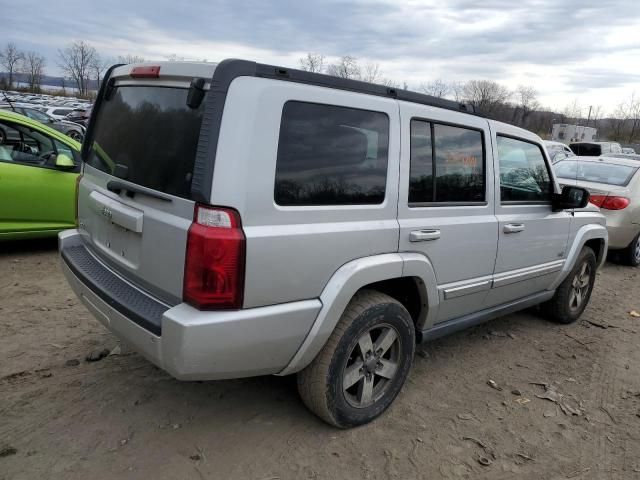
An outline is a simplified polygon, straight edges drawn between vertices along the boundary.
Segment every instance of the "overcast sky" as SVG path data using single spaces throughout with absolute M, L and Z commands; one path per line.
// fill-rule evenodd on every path
M 422 82 L 440 78 L 446 80 L 493 79 L 513 88 L 520 84 L 532 85 L 538 90 L 543 104 L 558 111 L 577 99 L 586 111 L 589 105 L 600 105 L 609 113 L 635 90 L 640 96 L 640 0 L 431 0 L 425 1 L 255 0 L 108 0 L 0 0 L 3 21 L 0 42 L 13 41 L 22 49 L 39 51 L 47 57 L 47 73 L 60 74 L 56 64 L 56 50 L 75 40 L 88 40 L 104 57 L 131 54 L 158 60 L 174 54 L 190 59 L 220 60 L 227 57 L 243 58 L 293 67 L 299 66 L 299 58 L 309 51 L 323 53 L 330 59 L 349 54 L 361 60 L 379 63 L 385 76 L 416 87 Z

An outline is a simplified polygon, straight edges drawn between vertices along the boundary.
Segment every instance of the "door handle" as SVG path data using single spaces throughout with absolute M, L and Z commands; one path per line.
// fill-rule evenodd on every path
M 418 230 L 410 232 L 409 238 L 410 242 L 432 241 L 440 238 L 441 233 L 439 229 L 426 229 L 424 230 Z
M 525 230 L 525 225 L 521 223 L 514 223 L 510 224 L 505 225 L 503 230 L 505 234 L 517 233 L 521 232 Z

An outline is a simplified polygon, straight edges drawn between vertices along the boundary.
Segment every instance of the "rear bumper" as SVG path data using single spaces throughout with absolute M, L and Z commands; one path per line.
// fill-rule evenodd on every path
M 622 249 L 626 248 L 640 231 L 640 225 L 636 224 L 628 223 L 623 225 L 607 225 L 607 229 L 609 234 L 609 249 Z
M 178 379 L 187 380 L 209 380 L 279 373 L 287 365 L 306 337 L 321 307 L 321 301 L 316 299 L 242 310 L 209 312 L 199 311 L 184 303 L 173 306 L 165 305 L 129 283 L 104 265 L 85 247 L 81 236 L 77 230 L 67 230 L 59 234 L 59 245 L 63 272 L 73 290 L 97 319 L 112 332 L 152 362 Z

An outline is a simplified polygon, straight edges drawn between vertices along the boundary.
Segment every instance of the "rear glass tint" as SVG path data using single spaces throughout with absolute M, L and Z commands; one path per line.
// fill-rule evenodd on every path
M 185 198 L 191 198 L 191 183 L 204 105 L 204 100 L 197 109 L 191 109 L 186 105 L 188 89 L 144 86 L 119 86 L 110 99 L 101 104 L 96 122 L 91 153 L 86 161 L 89 165 L 113 175 L 117 164 L 121 178 L 151 189 Z
M 306 205 L 380 204 L 384 201 L 388 158 L 389 126 L 388 116 L 383 113 L 336 106 L 290 101 L 284 105 L 282 116 L 277 157 L 275 188 L 275 202 L 284 206 Z
M 629 166 L 606 163 L 594 162 L 583 162 L 564 160 L 554 165 L 555 172 L 558 177 L 619 186 L 626 186 L 629 182 L 637 170 L 637 168 Z

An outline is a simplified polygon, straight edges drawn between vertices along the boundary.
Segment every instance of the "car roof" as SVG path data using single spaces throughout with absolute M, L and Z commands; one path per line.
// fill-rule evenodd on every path
M 561 161 L 577 161 L 582 162 L 603 163 L 614 164 L 618 165 L 634 167 L 636 168 L 640 166 L 638 160 L 628 159 L 624 158 L 614 157 L 604 155 L 602 156 L 577 156 L 569 157 L 565 160 Z

